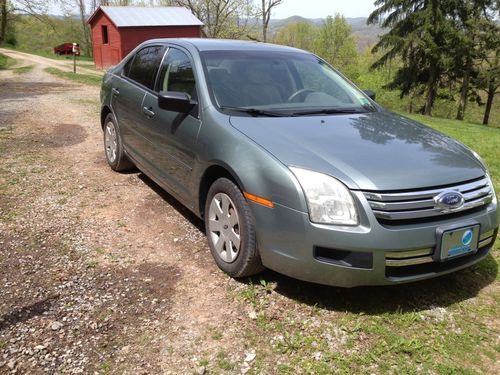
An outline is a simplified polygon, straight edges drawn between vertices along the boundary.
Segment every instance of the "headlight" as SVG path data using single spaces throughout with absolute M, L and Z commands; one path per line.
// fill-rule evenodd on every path
M 493 182 L 490 177 L 489 174 L 486 174 L 486 177 L 490 186 L 493 197 L 492 202 L 493 204 L 497 204 L 497 198 L 495 192 L 495 190 Z
M 308 205 L 310 221 L 317 223 L 348 225 L 356 225 L 359 223 L 358 216 L 355 204 L 351 194 L 345 185 L 333 177 L 320 173 L 296 167 L 289 167 L 297 178 L 304 192 Z

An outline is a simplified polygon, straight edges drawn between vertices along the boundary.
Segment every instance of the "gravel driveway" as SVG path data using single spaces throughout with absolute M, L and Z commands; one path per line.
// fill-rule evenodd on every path
M 68 72 L 73 72 L 73 59 L 63 60 L 56 60 L 40 56 L 4 48 L 0 48 L 0 53 L 1 53 L 11 58 L 22 62 L 22 65 L 31 65 L 35 64 L 39 66 L 56 68 Z M 102 74 L 101 72 L 96 70 L 81 66 L 83 64 L 88 64 L 85 61 L 77 60 L 77 72 L 80 73 L 101 76 Z M 89 66 L 92 62 L 88 62 Z
M 196 353 L 214 353 L 225 349 L 237 359 L 245 357 L 245 349 L 238 339 L 239 322 L 236 317 L 245 315 L 243 307 L 226 291 L 240 284 L 221 274 L 213 264 L 202 229 L 203 224 L 141 173 L 118 174 L 111 171 L 104 160 L 99 119 L 98 88 L 68 82 L 46 74 L 38 63 L 32 72 L 19 76 L 7 71 L 0 72 L 0 373 L 138 373 L 202 373 Z M 214 330 L 224 331 L 224 339 L 212 339 Z

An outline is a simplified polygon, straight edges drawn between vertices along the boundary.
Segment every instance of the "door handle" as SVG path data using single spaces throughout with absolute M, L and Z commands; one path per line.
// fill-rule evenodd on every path
M 114 95 L 118 96 L 120 93 L 120 91 L 116 88 L 112 88 L 112 91 Z
M 154 113 L 151 109 L 151 106 L 150 108 L 146 107 L 143 107 L 143 112 L 147 117 L 151 118 L 155 116 L 155 111 Z

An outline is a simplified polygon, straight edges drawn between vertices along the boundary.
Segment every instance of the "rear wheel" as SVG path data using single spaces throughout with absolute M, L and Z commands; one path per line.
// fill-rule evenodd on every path
M 255 229 L 251 212 L 247 202 L 239 189 L 233 182 L 226 178 L 220 178 L 213 183 L 208 193 L 205 209 L 205 225 L 209 246 L 213 257 L 220 269 L 233 277 L 244 277 L 258 273 L 264 269 L 257 249 Z
M 121 137 L 113 115 L 111 113 L 106 116 L 105 123 L 103 130 L 104 132 L 104 143 L 106 159 L 111 168 L 116 171 L 125 171 L 131 169 L 133 166 L 132 162 L 128 159 L 124 152 Z

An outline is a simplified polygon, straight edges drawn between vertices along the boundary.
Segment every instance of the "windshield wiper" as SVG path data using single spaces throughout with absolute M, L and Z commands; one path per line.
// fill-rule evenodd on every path
M 319 109 L 315 110 L 307 111 L 294 112 L 293 115 L 298 116 L 312 115 L 319 114 L 348 114 L 363 113 L 366 111 L 353 108 L 326 108 L 324 109 Z
M 279 112 L 263 110 L 255 108 L 239 107 L 223 106 L 219 107 L 223 110 L 227 110 L 245 113 L 247 113 L 255 117 L 259 116 L 278 117 L 287 117 L 291 115 Z

